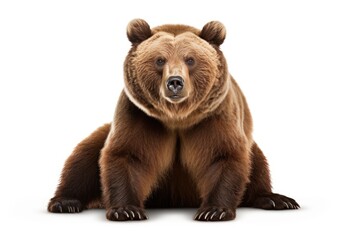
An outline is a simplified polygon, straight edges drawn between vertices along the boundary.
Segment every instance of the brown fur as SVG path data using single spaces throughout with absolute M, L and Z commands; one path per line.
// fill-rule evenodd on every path
M 245 98 L 237 84 L 228 72 L 225 58 L 219 48 L 225 38 L 226 31 L 221 23 L 214 21 L 207 24 L 200 30 L 185 25 L 165 25 L 151 29 L 144 20 L 137 19 L 130 22 L 126 32 L 133 45 L 124 63 L 125 91 L 121 93 L 112 124 L 103 126 L 78 145 L 65 164 L 60 184 L 48 207 L 50 212 L 78 212 L 87 207 L 103 204 L 107 210 L 107 219 L 112 220 L 141 220 L 146 218 L 144 207 L 200 207 L 194 219 L 202 221 L 234 220 L 236 207 L 243 206 L 271 209 L 295 209 L 299 207 L 295 200 L 282 195 L 272 193 L 268 165 L 264 155 L 252 138 L 252 118 Z M 184 79 L 180 93 L 173 92 L 167 85 L 172 76 Z

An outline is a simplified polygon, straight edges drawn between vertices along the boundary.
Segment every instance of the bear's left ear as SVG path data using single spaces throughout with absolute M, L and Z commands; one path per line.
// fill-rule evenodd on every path
M 226 35 L 226 31 L 225 26 L 220 22 L 216 21 L 212 21 L 204 25 L 199 36 L 203 39 L 207 41 L 211 44 L 215 44 L 215 45 L 219 46 L 224 42 Z
M 140 19 L 135 19 L 130 22 L 129 23 L 127 27 L 127 35 L 130 42 L 134 44 L 140 43 L 145 40 L 152 36 L 151 31 L 149 24 L 144 20 Z

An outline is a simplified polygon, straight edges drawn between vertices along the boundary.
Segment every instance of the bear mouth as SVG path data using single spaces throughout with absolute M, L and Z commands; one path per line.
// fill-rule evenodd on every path
M 170 99 L 179 99 L 183 97 L 179 95 L 174 94 L 176 95 L 169 96 Z
M 185 100 L 187 98 L 183 96 L 178 94 L 173 94 L 171 95 L 166 96 L 166 100 L 172 103 L 179 103 Z

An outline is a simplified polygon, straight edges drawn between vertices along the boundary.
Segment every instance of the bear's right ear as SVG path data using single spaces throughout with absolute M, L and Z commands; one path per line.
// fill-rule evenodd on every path
M 151 30 L 149 25 L 145 20 L 139 19 L 135 19 L 130 22 L 129 23 L 127 27 L 127 35 L 130 42 L 134 44 L 140 43 L 145 40 L 151 37 Z
M 211 44 L 215 44 L 215 45 L 219 46 L 224 42 L 226 35 L 226 31 L 225 27 L 221 22 L 217 21 L 212 21 L 204 25 L 199 36 Z

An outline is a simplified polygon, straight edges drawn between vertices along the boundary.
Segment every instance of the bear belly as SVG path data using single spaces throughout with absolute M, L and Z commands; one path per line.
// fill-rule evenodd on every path
M 148 208 L 196 208 L 200 206 L 200 197 L 195 184 L 187 170 L 183 167 L 178 159 L 176 159 L 172 167 L 164 177 L 160 181 L 158 185 L 151 194 L 145 202 L 145 207 Z

